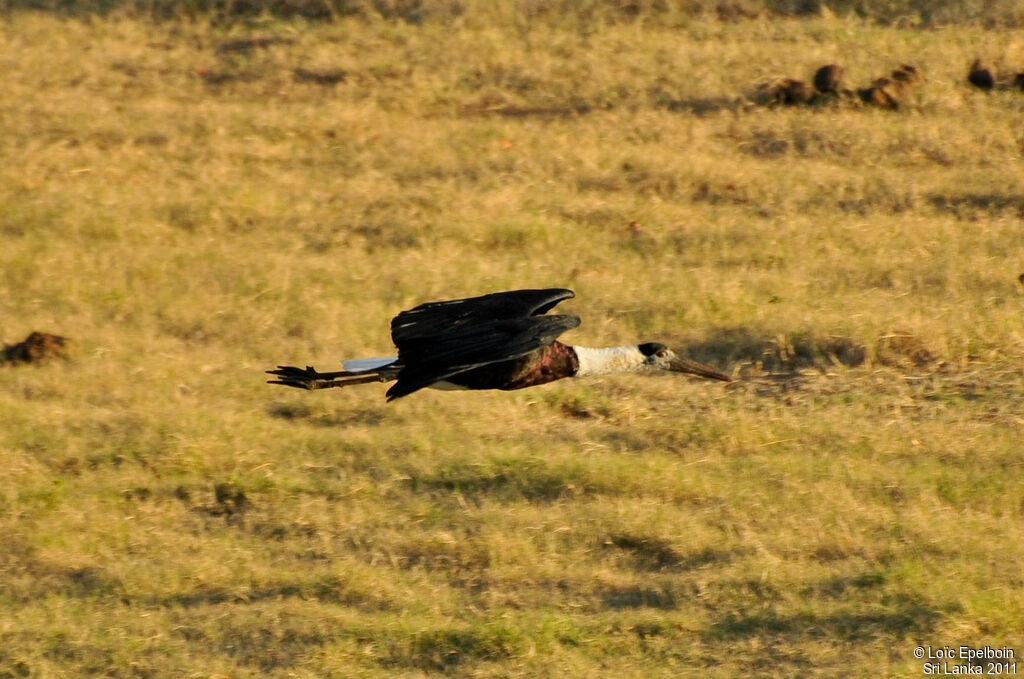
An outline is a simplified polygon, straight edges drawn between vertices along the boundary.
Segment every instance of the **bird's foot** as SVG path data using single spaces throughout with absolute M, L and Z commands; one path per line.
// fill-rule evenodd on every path
M 311 365 L 304 368 L 300 368 L 293 366 L 279 366 L 274 370 L 269 370 L 265 373 L 281 378 L 277 380 L 269 380 L 268 383 L 273 384 L 281 384 L 287 386 L 309 390 L 321 388 L 322 384 L 321 375 Z

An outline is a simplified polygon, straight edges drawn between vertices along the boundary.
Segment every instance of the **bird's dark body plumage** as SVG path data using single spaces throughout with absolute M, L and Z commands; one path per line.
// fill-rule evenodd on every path
M 557 341 L 516 358 L 481 366 L 448 378 L 448 382 L 469 389 L 489 389 L 512 390 L 543 384 L 576 374 L 579 367 L 579 360 L 573 348 Z
M 504 292 L 466 299 L 423 304 L 396 316 L 391 325 L 393 341 L 398 349 L 398 361 L 401 366 L 396 383 L 387 392 L 389 401 L 441 381 L 476 389 L 487 388 L 513 389 L 517 386 L 493 386 L 486 379 L 508 374 L 503 384 L 514 384 L 528 377 L 515 377 L 529 361 L 530 355 L 551 345 L 558 336 L 580 324 L 580 318 L 570 315 L 542 315 L 563 300 L 575 296 L 570 289 L 543 289 Z M 558 376 L 571 376 L 573 371 Z M 564 360 L 560 367 L 569 366 Z

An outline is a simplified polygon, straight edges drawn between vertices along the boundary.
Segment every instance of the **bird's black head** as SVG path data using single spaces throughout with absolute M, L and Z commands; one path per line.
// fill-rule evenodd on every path
M 664 344 L 653 342 L 649 342 L 638 345 L 639 351 L 646 357 L 656 356 L 659 352 L 664 352 L 668 349 Z

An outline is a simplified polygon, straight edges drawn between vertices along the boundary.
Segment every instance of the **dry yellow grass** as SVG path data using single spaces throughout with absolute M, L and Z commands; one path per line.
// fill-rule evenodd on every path
M 963 76 L 976 53 L 1024 65 L 1019 35 L 970 27 L 911 32 L 839 18 L 570 26 L 540 21 L 509 31 L 492 20 L 411 24 L 348 20 L 323 25 L 256 20 L 232 27 L 11 13 L 0 24 L 0 235 L 0 341 L 13 342 L 38 329 L 77 340 L 75 360 L 0 371 L 0 676 L 922 676 L 915 645 L 1024 646 L 1024 487 L 1020 441 L 1024 423 L 1021 132 L 1022 95 L 971 91 Z M 265 367 L 386 354 L 389 317 L 419 302 L 518 287 L 572 286 L 584 325 L 565 339 L 588 345 L 662 340 L 745 377 L 733 385 L 635 377 L 560 384 L 514 393 L 420 393 L 387 406 L 377 385 L 310 394 L 263 385 Z M 910 60 L 928 77 L 902 110 L 755 108 L 742 98 L 760 82 L 837 61 L 862 84 Z

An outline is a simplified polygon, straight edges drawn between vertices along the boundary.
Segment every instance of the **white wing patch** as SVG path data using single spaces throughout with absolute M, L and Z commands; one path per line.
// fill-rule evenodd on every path
M 347 360 L 342 361 L 343 369 L 348 372 L 357 373 L 374 371 L 388 366 L 398 361 L 397 357 L 389 357 L 387 358 L 371 358 Z

